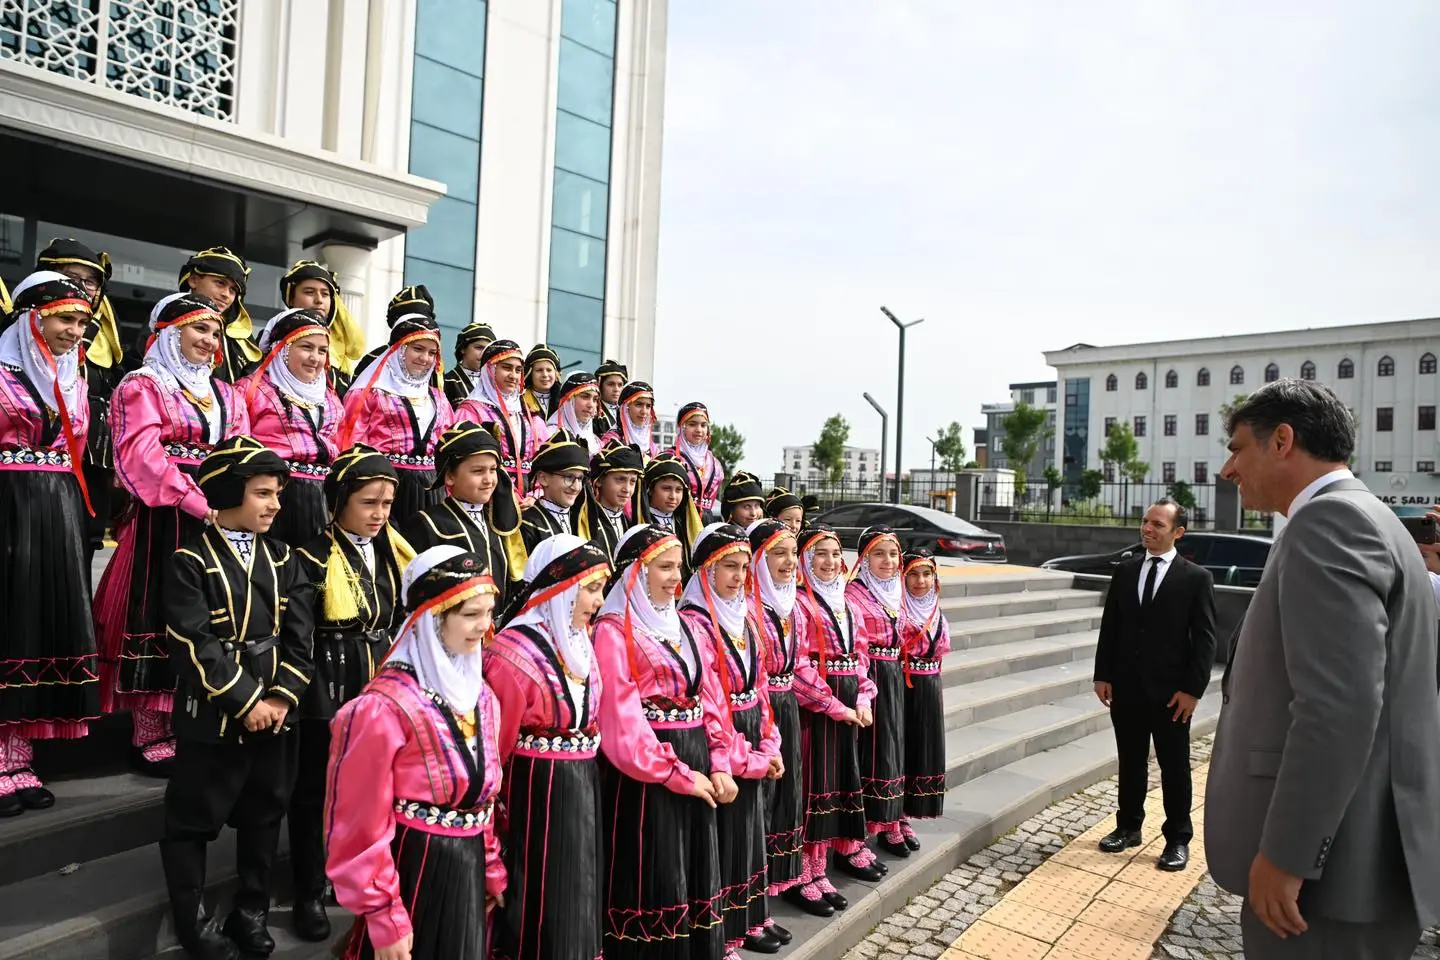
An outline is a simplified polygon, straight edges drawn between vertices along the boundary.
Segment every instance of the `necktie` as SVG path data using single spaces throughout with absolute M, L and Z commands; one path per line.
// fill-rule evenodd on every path
M 1145 581 L 1142 603 L 1142 607 L 1148 607 L 1153 600 L 1156 584 L 1158 572 L 1158 568 L 1161 561 L 1161 557 L 1152 557 L 1150 560 L 1150 568 Z

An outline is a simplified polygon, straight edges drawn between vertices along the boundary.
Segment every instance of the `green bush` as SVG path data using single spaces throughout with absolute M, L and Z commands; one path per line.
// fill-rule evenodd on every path
M 1093 500 L 1081 500 L 1070 502 L 1060 508 L 1047 510 L 1043 505 L 1020 508 L 1019 519 L 1024 522 L 1049 523 L 1073 525 L 1123 526 L 1123 520 L 1115 516 L 1112 509 L 1106 504 Z

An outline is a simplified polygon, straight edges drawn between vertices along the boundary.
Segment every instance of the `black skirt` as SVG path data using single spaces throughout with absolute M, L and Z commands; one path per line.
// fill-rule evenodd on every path
M 766 918 L 766 834 L 762 785 L 769 781 L 737 778 L 738 795 L 730 804 L 721 804 L 716 814 L 724 904 L 724 935 L 727 943 L 733 945 L 744 938 L 748 931 L 763 924 Z M 761 711 L 758 702 L 751 707 L 732 711 L 734 728 L 757 749 L 761 740 Z
M 771 690 L 769 697 L 775 724 L 781 737 L 781 755 L 785 770 L 783 778 L 764 782 L 767 863 L 769 888 L 774 891 L 786 889 L 804 876 L 803 852 L 804 787 L 803 748 L 799 707 L 793 692 L 789 690 Z
M 863 841 L 866 837 L 864 806 L 858 758 L 858 728 L 835 720 L 822 713 L 807 713 L 805 736 L 804 791 L 805 803 L 804 839 L 806 843 L 820 843 L 838 839 Z M 850 674 L 831 674 L 826 678 L 830 688 L 841 702 L 853 709 L 858 701 L 859 678 Z
M 400 899 L 409 912 L 413 930 L 412 960 L 485 960 L 485 860 L 483 835 L 462 837 L 433 834 L 397 822 L 391 848 L 398 875 Z M 357 918 L 344 952 L 345 960 L 371 960 L 375 954 L 363 918 Z
M 281 508 L 267 535 L 292 547 L 299 547 L 315 539 L 323 532 L 329 521 L 328 510 L 321 480 L 307 476 L 292 475 L 282 490 L 280 498 Z
M 600 831 L 600 773 L 596 759 L 546 759 L 516 753 L 505 770 L 503 783 L 507 825 L 501 840 L 508 881 L 503 911 L 496 915 L 493 935 L 496 960 L 549 960 L 554 957 L 593 960 L 602 954 L 601 901 L 601 865 L 604 861 Z
M 605 860 L 604 956 L 609 960 L 720 960 L 724 953 L 720 889 L 721 885 L 715 811 L 699 798 L 682 796 L 661 785 L 637 782 L 603 763 L 604 831 L 608 847 Z M 678 758 L 696 771 L 707 774 L 710 769 L 708 741 L 702 726 L 654 730 L 658 741 L 671 744 Z
M 872 708 L 875 723 L 862 731 L 859 738 L 859 757 L 864 795 L 865 816 L 868 827 L 896 822 L 902 817 L 905 785 L 903 763 L 905 754 L 904 733 L 904 684 L 900 664 L 893 660 L 871 659 L 869 675 L 878 688 Z
M 0 728 L 36 738 L 83 736 L 87 721 L 100 716 L 98 666 L 89 582 L 86 537 L 86 513 L 75 476 L 68 471 L 4 470 L 0 472 L 0 615 L 5 619 L 0 634 Z
M 913 818 L 936 818 L 942 816 L 946 785 L 945 733 L 942 680 L 940 674 L 911 674 L 911 687 L 905 689 L 905 779 L 904 815 Z
M 401 467 L 397 469 L 399 480 L 389 522 L 398 529 L 403 523 L 426 508 L 438 504 L 444 499 L 445 493 L 444 489 L 429 489 L 437 477 L 434 469 L 413 469 Z

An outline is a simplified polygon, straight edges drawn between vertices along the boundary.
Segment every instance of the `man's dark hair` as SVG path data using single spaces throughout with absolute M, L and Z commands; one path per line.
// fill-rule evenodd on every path
M 1185 509 L 1178 501 L 1171 497 L 1167 496 L 1155 500 L 1152 506 L 1162 506 L 1174 508 L 1172 529 L 1188 527 L 1188 517 Z
M 1329 387 L 1314 381 L 1284 378 L 1265 384 L 1232 411 L 1224 424 L 1227 435 L 1232 435 L 1240 424 L 1248 425 L 1258 440 L 1266 442 L 1280 424 L 1288 424 L 1294 432 L 1294 443 L 1299 449 L 1324 462 L 1348 463 L 1355 449 L 1355 425 L 1350 412 Z

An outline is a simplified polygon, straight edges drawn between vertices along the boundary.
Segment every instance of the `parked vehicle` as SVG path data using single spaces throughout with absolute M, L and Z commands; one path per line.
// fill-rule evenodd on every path
M 937 557 L 963 558 L 979 562 L 1002 563 L 1008 561 L 1003 536 L 976 526 L 960 518 L 929 507 L 870 502 L 842 505 L 817 515 L 813 520 L 832 525 L 846 549 L 857 549 L 860 535 L 868 527 L 882 525 L 891 527 L 896 533 L 904 549 L 919 546 L 929 547 Z
M 1179 555 L 1210 570 L 1217 585 L 1247 586 L 1252 587 L 1259 583 L 1273 540 L 1268 537 L 1241 533 L 1196 532 L 1183 535 L 1175 544 Z M 1145 552 L 1142 544 L 1109 553 L 1068 556 L 1051 559 L 1041 564 L 1041 568 L 1088 574 L 1110 575 L 1118 563 Z

